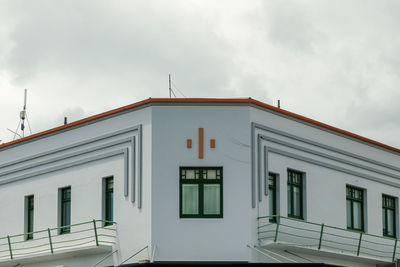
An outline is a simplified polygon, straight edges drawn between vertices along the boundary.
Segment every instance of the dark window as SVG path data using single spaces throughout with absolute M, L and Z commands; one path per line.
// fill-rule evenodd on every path
M 70 231 L 70 227 L 66 227 L 64 226 L 69 226 L 71 223 L 71 189 L 72 188 L 68 187 L 66 188 L 62 188 L 61 191 L 61 216 L 60 225 L 61 229 L 60 230 L 60 234 L 67 233 L 71 232 Z
M 26 230 L 27 234 L 26 236 L 26 240 L 33 239 L 34 224 L 34 197 L 33 195 L 31 196 L 26 197 Z
M 113 177 L 108 177 L 110 178 L 105 178 L 104 182 L 105 182 L 104 190 L 105 190 L 104 194 L 105 200 L 105 218 L 104 218 L 106 222 L 105 221 L 105 226 L 110 225 L 112 224 L 113 218 Z
M 223 195 L 222 182 L 223 176 L 222 171 L 222 167 L 180 167 L 180 218 L 221 218 L 223 215 Z
M 294 171 L 292 170 L 288 170 L 288 216 L 296 218 L 303 219 L 303 184 L 303 179 L 302 175 L 304 175 L 300 172 Z
M 396 222 L 395 224 L 396 216 L 395 199 L 396 198 L 384 195 L 382 197 L 382 217 L 383 231 L 383 235 L 391 237 L 395 237 L 396 235 L 396 226 L 395 228 Z
M 363 205 L 363 190 L 354 187 L 348 186 L 346 188 L 346 201 L 347 223 L 347 228 L 360 231 L 364 231 Z
M 276 181 L 277 183 L 276 174 L 269 173 L 268 188 L 268 192 L 269 212 L 269 216 L 272 216 L 277 215 L 277 188 Z M 269 221 L 271 222 L 275 222 L 276 221 L 276 217 L 270 217 Z

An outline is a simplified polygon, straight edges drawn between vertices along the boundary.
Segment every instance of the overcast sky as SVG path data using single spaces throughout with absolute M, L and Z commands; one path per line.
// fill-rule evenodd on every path
M 376 140 L 400 148 L 400 1 L 323 1 L 256 1 L 209 1 L 203 0 L 161 1 L 28 1 L 0 0 L 0 141 L 11 141 L 14 135 L 5 128 L 16 129 L 23 104 L 23 90 L 28 89 L 28 114 L 33 133 L 61 125 L 65 115 L 72 121 L 150 97 L 168 97 L 168 74 L 171 73 L 177 96 L 182 97 L 178 89 L 187 97 L 250 97 L 274 105 L 280 98 L 282 108 Z

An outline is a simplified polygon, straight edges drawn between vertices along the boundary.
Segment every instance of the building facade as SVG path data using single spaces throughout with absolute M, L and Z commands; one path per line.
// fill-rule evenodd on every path
M 397 244 L 398 232 L 398 199 L 400 195 L 400 150 L 251 99 L 150 99 L 0 145 L 0 266 L 114 266 L 141 261 L 158 262 L 222 262 L 319 262 L 355 266 L 373 266 L 392 263 L 400 256 Z

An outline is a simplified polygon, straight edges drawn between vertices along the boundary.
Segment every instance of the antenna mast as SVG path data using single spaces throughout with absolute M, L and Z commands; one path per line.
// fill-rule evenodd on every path
M 171 94 L 172 90 L 171 85 L 171 76 L 169 73 L 169 98 L 171 98 Z
M 13 141 L 17 137 L 15 136 L 24 137 L 25 132 L 25 118 L 27 121 L 30 133 L 31 135 L 32 133 L 29 121 L 26 110 L 27 102 L 27 90 L 25 87 L 24 94 L 24 102 L 23 109 L 24 110 L 20 111 L 20 120 L 18 124 L 17 129 L 14 131 L 11 130 L 7 128 L 10 132 L 14 133 Z M 19 128 L 21 129 L 22 135 L 18 134 L 18 132 Z
M 21 125 L 22 137 L 24 137 L 25 122 L 26 114 L 26 105 L 27 93 L 27 89 L 25 89 L 24 92 L 24 104 L 22 112 L 21 110 L 20 113 Z

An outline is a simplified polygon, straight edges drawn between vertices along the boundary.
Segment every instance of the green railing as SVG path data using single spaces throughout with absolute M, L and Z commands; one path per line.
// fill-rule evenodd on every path
M 265 216 L 258 218 L 258 238 L 260 242 L 266 244 L 264 241 L 283 243 L 306 248 L 356 256 L 370 257 L 383 261 L 392 262 L 400 255 L 397 247 L 398 241 L 397 239 L 344 229 L 324 224 L 319 224 L 282 216 Z
M 33 232 L 8 236 L 0 238 L 0 262 L 22 257 L 34 257 L 56 253 L 60 253 L 66 250 L 83 249 L 86 247 L 104 245 L 111 245 L 115 244 L 116 231 L 116 223 L 111 221 L 99 220 L 90 221 L 54 228 L 49 228 Z M 26 240 L 29 237 L 34 237 L 31 239 Z

